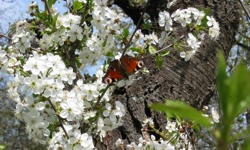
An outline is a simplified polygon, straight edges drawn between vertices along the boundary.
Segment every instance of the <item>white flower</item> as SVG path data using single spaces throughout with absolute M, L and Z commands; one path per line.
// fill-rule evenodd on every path
M 124 116 L 126 112 L 124 106 L 121 102 L 117 101 L 116 100 L 115 105 L 116 108 L 113 112 L 115 116 L 123 117 Z
M 68 99 L 64 102 L 60 103 L 61 108 L 62 106 L 62 112 L 61 110 L 60 115 L 62 118 L 66 118 L 68 121 L 72 121 L 76 118 L 80 116 L 80 115 L 83 111 L 83 103 L 78 103 L 80 102 L 73 98 L 69 99 Z
M 115 144 L 118 148 L 120 145 L 123 145 L 123 141 L 119 138 L 115 143 Z
M 87 150 L 93 149 L 94 147 L 93 141 L 91 136 L 90 136 L 86 133 L 85 133 L 81 135 L 81 141 L 80 142 L 82 147 Z
M 99 92 L 96 85 L 92 84 L 84 84 L 81 88 L 84 96 L 85 96 L 87 101 L 97 100 L 96 98 L 98 97 L 100 93 Z
M 32 74 L 30 77 L 28 77 L 24 78 L 24 82 L 30 89 L 35 94 L 39 94 L 43 92 L 44 88 L 44 86 L 42 84 L 41 80 L 39 80 L 37 75 Z
M 27 12 L 27 13 L 32 14 L 30 13 L 35 13 L 36 12 L 36 8 L 38 8 L 38 7 L 37 3 L 32 1 L 32 2 L 29 6 Z
M 217 38 L 218 38 L 220 31 L 218 30 L 220 30 L 218 22 L 212 17 L 208 16 L 207 15 L 207 20 L 208 20 L 207 24 L 210 28 L 209 29 L 209 34 L 211 37 L 216 39 Z
M 43 36 L 41 40 L 40 38 L 39 44 L 42 49 L 47 50 L 54 44 L 50 41 L 53 41 L 53 37 L 46 34 L 44 35 Z
M 173 122 L 169 121 L 168 120 L 167 125 L 165 128 L 169 131 L 167 132 L 171 132 L 170 133 L 174 131 L 178 131 L 178 127 L 176 126 L 176 122 Z
M 190 46 L 193 50 L 197 50 L 200 46 L 201 44 L 200 40 L 199 42 L 198 40 L 192 33 L 188 33 L 188 37 L 187 42 L 189 47 Z
M 70 41 L 73 42 L 77 39 L 80 40 L 82 40 L 83 37 L 82 32 L 82 28 L 76 25 L 72 25 L 69 31 L 68 32 L 68 36 L 70 37 Z
M 173 30 L 172 27 L 172 20 L 169 13 L 166 11 L 162 11 L 164 12 L 160 12 L 159 15 L 159 21 L 158 21 L 160 26 L 165 28 L 166 31 L 172 31 Z
M 220 116 L 217 110 L 213 107 L 212 106 L 211 111 L 212 118 L 215 123 L 219 123 L 220 117 Z
M 88 1 L 84 0 L 78 0 L 76 1 L 86 3 Z
M 79 25 L 80 23 L 81 17 L 79 16 L 68 13 L 69 14 L 67 14 L 63 16 L 59 16 L 57 19 L 56 23 L 56 27 L 59 28 L 62 26 L 66 28 L 67 28 L 74 24 L 75 25 Z
M 195 50 L 190 50 L 192 51 L 182 52 L 181 51 L 180 56 L 182 59 L 183 57 L 185 61 L 187 61 L 191 59 L 196 52 Z
M 177 1 L 178 0 L 171 0 L 173 1 L 169 1 L 167 4 L 167 8 L 171 8 L 170 7 L 175 5 Z
M 154 44 L 152 45 L 156 45 L 158 42 L 158 38 L 155 34 L 154 31 L 152 34 L 146 35 L 145 35 L 144 39 L 146 43 L 146 44 L 150 45 Z
M 175 19 L 173 20 L 180 23 L 182 23 L 180 24 L 184 27 L 188 24 L 192 22 L 191 15 L 190 11 L 187 11 L 187 9 L 183 9 L 183 10 L 178 9 L 170 16 Z
M 1 45 L 0 47 L 0 62 L 1 62 L 0 66 L 4 64 L 8 61 L 7 56 L 6 57 L 7 53 L 3 50 L 1 50 Z
M 154 122 L 152 118 L 148 118 L 143 121 L 143 126 L 147 125 L 148 123 L 150 126 L 154 126 Z
M 94 0 L 96 4 L 101 5 L 107 5 L 105 4 L 109 1 L 107 0 Z
M 24 71 L 30 71 L 33 73 L 31 74 L 37 75 L 41 72 L 40 71 L 38 67 L 38 61 L 34 58 L 29 58 L 25 65 L 23 67 Z

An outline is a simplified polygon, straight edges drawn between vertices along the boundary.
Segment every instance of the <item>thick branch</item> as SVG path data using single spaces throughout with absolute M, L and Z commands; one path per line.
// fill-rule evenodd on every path
M 245 44 L 238 41 L 236 42 L 237 44 L 238 45 L 245 49 L 250 51 L 250 46 Z

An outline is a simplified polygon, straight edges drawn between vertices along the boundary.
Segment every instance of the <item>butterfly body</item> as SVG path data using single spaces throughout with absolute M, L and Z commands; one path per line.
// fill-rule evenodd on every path
M 134 74 L 137 70 L 138 69 L 142 67 L 143 63 L 141 60 L 138 60 L 134 57 L 127 55 L 125 55 L 121 57 L 120 60 L 114 60 L 111 62 L 110 63 L 109 67 L 104 77 L 103 78 L 103 83 L 105 83 L 109 84 L 116 81 L 120 80 L 124 78 L 128 79 L 129 75 Z

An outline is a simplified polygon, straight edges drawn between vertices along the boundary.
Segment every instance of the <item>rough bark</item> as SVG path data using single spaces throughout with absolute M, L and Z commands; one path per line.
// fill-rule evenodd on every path
M 96 145 L 98 149 L 118 149 L 115 145 L 116 140 L 119 138 L 123 140 L 125 144 L 132 142 L 138 142 L 138 138 L 142 136 L 141 130 L 142 126 L 142 121 L 149 117 L 153 118 L 156 126 L 165 128 L 166 122 L 166 117 L 162 114 L 157 113 L 149 109 L 148 105 L 152 103 L 164 101 L 166 99 L 180 99 L 199 109 L 208 103 L 209 100 L 215 89 L 216 54 L 218 50 L 222 50 L 227 57 L 230 49 L 234 43 L 235 30 L 237 29 L 239 20 L 238 13 L 238 6 L 237 1 L 227 0 L 179 0 L 174 9 L 181 8 L 194 7 L 201 8 L 199 7 L 211 8 L 212 14 L 220 24 L 221 32 L 219 39 L 216 41 L 207 38 L 201 47 L 195 55 L 190 61 L 186 62 L 179 57 L 179 53 L 172 53 L 164 58 L 164 63 L 163 68 L 157 69 L 153 58 L 149 58 L 145 60 L 146 67 L 149 68 L 150 74 L 142 75 L 141 78 L 128 88 L 117 89 L 114 94 L 114 98 L 122 102 L 127 110 L 127 112 L 124 118 L 124 124 L 116 130 L 109 132 L 107 137 L 103 139 L 103 142 L 97 141 Z M 150 5 L 147 11 L 151 17 L 157 19 L 158 12 L 164 8 L 168 0 L 152 0 Z M 134 12 L 137 13 L 126 13 L 132 17 L 138 16 L 139 9 Z M 120 6 L 127 12 L 129 7 Z M 126 1 L 124 0 L 116 0 L 115 2 L 118 6 L 120 1 Z M 129 11 L 133 11 L 135 8 L 130 8 Z M 132 20 L 136 23 L 136 19 Z

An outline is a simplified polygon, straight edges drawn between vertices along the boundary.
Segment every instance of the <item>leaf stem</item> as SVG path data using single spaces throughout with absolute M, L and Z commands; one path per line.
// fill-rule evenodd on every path
M 105 89 L 100 96 L 99 96 L 95 105 L 94 107 L 95 109 L 103 97 L 105 93 L 106 93 L 108 89 L 108 88 L 112 85 L 108 84 Z
M 146 7 L 144 11 L 142 13 L 140 17 L 138 22 L 137 23 L 136 28 L 133 32 L 129 40 L 125 46 L 124 50 L 123 51 L 122 56 L 123 56 L 130 45 L 131 42 L 137 30 L 138 30 L 144 15 L 146 11 L 147 7 Z

